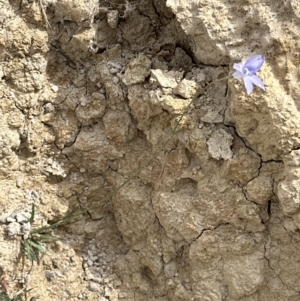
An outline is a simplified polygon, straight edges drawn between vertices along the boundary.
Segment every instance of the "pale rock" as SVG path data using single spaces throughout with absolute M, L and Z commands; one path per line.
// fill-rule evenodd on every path
M 201 118 L 202 123 L 203 122 L 210 123 L 219 123 L 223 122 L 223 118 L 219 113 L 218 111 L 209 110 L 206 114 L 206 115 Z
M 207 141 L 208 149 L 209 152 L 213 158 L 218 160 L 222 159 L 227 160 L 231 159 L 233 155 L 231 149 L 231 147 L 233 139 L 232 135 L 228 133 L 224 130 L 222 129 L 218 129 L 220 130 L 215 131 Z
M 81 123 L 85 126 L 86 125 L 91 125 L 95 123 L 102 117 L 105 112 L 107 104 L 107 100 L 103 94 L 98 92 L 94 92 L 89 99 L 88 102 L 83 105 L 83 103 L 80 104 L 82 105 L 78 105 L 75 112 L 76 112 L 76 116 Z
M 181 80 L 183 76 L 183 72 L 175 71 L 166 71 L 158 69 L 152 69 L 151 71 L 151 75 L 150 82 L 154 83 L 158 83 L 161 87 L 168 88 L 174 88 L 178 85 Z
M 132 138 L 135 133 L 134 127 L 132 125 L 131 119 L 129 114 L 127 112 L 123 112 L 111 110 L 108 110 L 105 114 L 103 118 L 103 122 L 105 127 L 107 137 L 117 142 L 122 143 L 127 142 Z
M 18 213 L 14 216 L 17 222 L 20 223 L 28 222 L 30 218 L 31 214 L 28 212 L 20 212 Z
M 197 86 L 195 82 L 191 80 L 183 79 L 174 89 L 173 87 L 173 92 L 175 95 L 179 95 L 187 99 L 193 97 L 196 92 L 196 90 Z
M 127 86 L 139 83 L 143 83 L 144 82 L 146 77 L 150 76 L 151 61 L 147 56 L 143 55 L 139 55 L 138 57 L 131 60 L 128 65 L 125 71 L 125 74 L 122 80 Z
M 56 141 L 58 148 L 62 149 L 66 146 L 70 145 L 74 142 L 76 137 L 78 133 L 79 127 L 78 121 L 74 113 L 72 112 L 62 111 L 56 115 L 54 122 L 53 121 L 52 126 L 56 136 Z
M 164 271 L 167 278 L 171 278 L 174 277 L 177 271 L 177 265 L 175 260 L 171 260 L 171 261 L 165 264 L 164 267 Z
M 107 24 L 108 22 L 109 27 L 114 28 L 116 28 L 118 23 L 119 17 L 119 11 L 117 10 L 109 10 L 106 15 L 107 19 Z
M 100 291 L 101 289 L 101 285 L 95 282 L 91 281 L 89 283 L 89 290 L 95 292 Z
M 191 100 L 184 99 L 180 98 L 174 98 L 173 96 L 169 95 L 162 95 L 164 96 L 160 97 L 158 102 L 154 100 L 156 99 L 155 98 L 151 99 L 151 102 L 156 105 L 160 105 L 163 109 L 167 110 L 169 113 L 182 114 L 187 109 L 189 105 Z
M 91 12 L 96 10 L 98 8 L 98 4 L 96 0 L 68 0 L 63 2 L 59 1 L 55 2 L 55 9 L 56 13 L 55 15 L 58 20 L 66 20 L 73 21 L 79 24 L 85 20 L 91 20 Z
M 259 176 L 250 181 L 245 187 L 245 190 L 247 197 L 249 200 L 262 205 L 267 203 L 270 199 L 273 194 L 273 182 L 271 178 L 267 176 L 263 175 L 259 175 Z
M 285 179 L 279 183 L 277 190 L 277 194 L 283 211 L 285 215 L 290 216 L 294 214 L 299 212 L 300 206 L 300 150 L 294 150 L 284 158 L 285 169 L 284 171 L 285 175 Z
M 11 237 L 18 235 L 22 234 L 21 233 L 21 225 L 17 222 L 11 222 L 10 224 L 6 226 L 5 231 L 6 232 L 8 236 L 13 236 Z
M 234 298 L 238 299 L 246 295 L 250 295 L 257 291 L 264 283 L 264 277 L 263 273 L 265 261 L 263 254 L 264 253 L 256 252 L 251 254 L 246 254 L 239 256 L 233 256 L 233 258 L 227 260 L 224 264 L 222 272 L 224 279 L 224 283 L 228 286 L 229 294 Z

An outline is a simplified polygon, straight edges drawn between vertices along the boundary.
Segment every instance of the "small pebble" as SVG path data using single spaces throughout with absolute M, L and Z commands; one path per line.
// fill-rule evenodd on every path
M 15 218 L 14 218 L 10 216 L 6 218 L 6 222 L 9 223 L 11 223 L 16 222 Z
M 53 280 L 51 279 L 55 278 L 55 274 L 54 271 L 48 270 L 45 271 L 45 276 L 47 279 L 48 280 Z
M 14 222 L 10 223 L 5 229 L 5 233 L 6 232 L 8 236 L 13 236 L 22 234 L 21 233 L 21 226 L 20 224 L 16 222 Z
M 113 83 L 116 84 L 119 82 L 119 78 L 115 76 L 113 78 Z
M 100 284 L 99 284 L 95 282 L 90 282 L 89 285 L 89 290 L 95 292 L 100 290 L 101 288 Z
M 30 218 L 30 214 L 22 213 L 17 213 L 15 216 L 16 221 L 20 223 L 27 222 L 28 222 Z

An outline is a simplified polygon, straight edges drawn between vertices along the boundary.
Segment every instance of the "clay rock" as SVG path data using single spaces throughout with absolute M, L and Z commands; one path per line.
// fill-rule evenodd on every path
M 193 97 L 196 91 L 196 83 L 193 81 L 185 79 L 184 79 L 173 89 L 173 93 L 176 95 L 179 95 L 187 99 Z
M 115 210 L 115 214 L 118 227 L 122 233 L 123 236 L 126 243 L 133 246 L 140 242 L 144 241 L 144 236 L 148 227 L 155 222 L 155 214 L 152 208 L 150 200 L 150 193 L 149 188 L 144 185 L 142 185 L 139 181 L 135 181 L 123 189 L 118 192 L 117 196 L 113 200 Z
M 273 193 L 273 182 L 271 178 L 265 175 L 259 175 L 259 176 L 255 178 L 246 185 L 245 190 L 248 199 L 262 205 L 267 203 L 270 199 Z
M 154 29 L 149 18 L 138 13 L 137 11 L 133 10 L 126 19 L 124 26 L 121 27 L 122 32 L 122 36 L 125 41 L 129 43 L 130 49 L 134 51 L 141 52 L 146 48 L 149 47 L 151 48 L 156 42 L 156 34 Z
M 232 158 L 231 144 L 233 139 L 232 135 L 228 133 L 224 130 L 223 129 L 219 129 L 211 135 L 207 142 L 208 148 L 208 150 L 212 157 L 218 160 L 221 159 L 228 160 Z
M 294 214 L 299 212 L 300 206 L 300 150 L 295 150 L 288 155 L 284 158 L 285 170 L 285 180 L 279 183 L 278 188 L 278 192 L 277 192 L 283 211 L 285 215 L 290 216 Z
M 80 23 L 85 20 L 86 20 L 90 19 L 92 11 L 98 8 L 98 2 L 95 0 L 67 0 L 65 1 L 57 1 L 55 4 L 55 14 L 57 19 L 60 20 L 68 20 L 73 21 L 79 24 Z
M 186 196 L 183 191 L 182 194 L 174 193 L 168 193 L 164 192 L 156 195 L 153 199 L 153 207 L 157 216 L 167 235 L 170 238 L 175 242 L 179 242 L 184 240 L 190 243 L 199 236 L 204 229 L 212 227 L 215 224 L 211 224 L 205 220 L 205 213 L 198 210 L 193 206 L 193 198 Z M 184 197 L 185 201 L 182 201 Z
M 235 182 L 243 186 L 247 184 L 249 181 L 258 176 L 261 162 L 260 157 L 256 153 L 245 147 L 235 148 L 233 150 L 234 154 L 230 160 L 225 160 L 220 169 L 220 173 L 222 177 Z
M 183 76 L 183 72 L 175 71 L 168 71 L 157 69 L 152 69 L 151 71 L 151 75 L 150 82 L 159 84 L 161 87 L 168 88 L 174 88 L 178 85 L 181 80 Z
M 131 139 L 132 139 L 135 132 L 134 129 L 135 129 L 131 122 L 131 120 L 130 115 L 126 112 L 121 112 L 112 110 L 108 110 L 104 116 L 103 118 L 103 122 L 106 130 L 106 134 L 109 139 L 112 139 L 120 143 L 121 142 L 127 142 Z
M 209 110 L 201 119 L 202 122 L 211 123 L 219 123 L 223 122 L 223 118 L 218 111 Z
M 107 19 L 107 21 L 108 25 L 112 28 L 116 28 L 118 23 L 119 17 L 119 11 L 117 10 L 112 10 L 108 11 L 106 15 Z
M 177 98 L 170 95 L 163 95 L 162 97 L 156 98 L 153 97 L 151 100 L 152 103 L 156 105 L 160 105 L 163 109 L 168 111 L 169 113 L 182 114 L 188 107 L 191 100 L 181 99 L 183 98 Z
M 264 268 L 267 262 L 264 256 L 264 236 L 258 233 L 254 239 L 251 234 L 243 233 L 230 226 L 221 226 L 213 231 L 206 231 L 199 239 L 192 243 L 189 254 L 191 262 L 192 274 L 193 291 L 196 297 L 199 296 L 199 300 L 203 298 L 216 301 L 224 299 L 226 295 L 232 300 L 239 300 L 239 298 L 253 294 L 263 286 L 265 282 Z
M 74 141 L 78 133 L 79 127 L 78 121 L 73 112 L 72 112 L 63 111 L 58 114 L 57 115 L 52 125 L 54 131 L 56 136 L 56 142 L 59 148 L 61 149 L 65 146 L 67 146 L 71 145 Z
M 123 152 L 116 149 L 107 139 L 104 126 L 100 124 L 97 124 L 92 127 L 86 127 L 82 129 L 79 133 L 75 142 L 72 146 L 63 148 L 63 153 L 68 155 L 73 163 L 84 168 L 89 172 L 98 174 L 107 170 L 107 165 L 110 160 L 114 160 L 123 156 Z
M 83 126 L 88 125 L 94 124 L 95 123 L 102 117 L 105 112 L 106 107 L 107 103 L 105 96 L 101 93 L 97 92 L 94 92 L 91 96 L 91 98 L 87 99 L 83 98 L 80 103 L 77 107 L 75 113 L 76 111 L 76 116 Z
M 144 82 L 146 77 L 148 77 L 150 74 L 151 61 L 147 56 L 143 55 L 139 55 L 138 57 L 130 61 L 125 71 L 125 75 L 122 79 L 125 85 L 131 85 Z

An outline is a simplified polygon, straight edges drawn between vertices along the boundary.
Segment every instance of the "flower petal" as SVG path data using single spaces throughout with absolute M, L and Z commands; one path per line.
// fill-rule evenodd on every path
M 260 55 L 256 55 L 252 57 L 248 59 L 247 59 L 243 66 L 243 69 L 247 69 L 251 74 L 251 75 L 259 71 L 265 61 L 265 60 L 264 56 Z
M 253 89 L 253 84 L 251 80 L 251 77 L 250 76 L 246 76 L 244 77 L 243 78 L 244 84 L 248 95 L 250 95 L 252 93 Z
M 239 72 L 243 74 L 243 64 L 241 63 L 236 63 L 233 65 L 233 69 L 234 69 Z
M 264 90 L 265 90 L 265 87 L 263 82 L 258 76 L 254 75 L 248 77 L 254 85 L 258 86 L 259 87 Z
M 244 75 L 244 74 L 239 71 L 236 71 L 231 75 L 235 78 L 239 79 L 245 76 Z

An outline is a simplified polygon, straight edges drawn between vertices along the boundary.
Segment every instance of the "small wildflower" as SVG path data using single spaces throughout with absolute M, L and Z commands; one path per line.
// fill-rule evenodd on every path
M 236 71 L 233 73 L 233 77 L 237 78 L 238 79 L 242 78 L 248 95 L 252 94 L 253 88 L 253 84 L 259 87 L 264 90 L 265 90 L 265 88 L 263 82 L 256 74 L 260 69 L 265 61 L 265 60 L 264 56 L 260 55 L 256 55 L 243 62 L 234 64 L 233 67 Z

